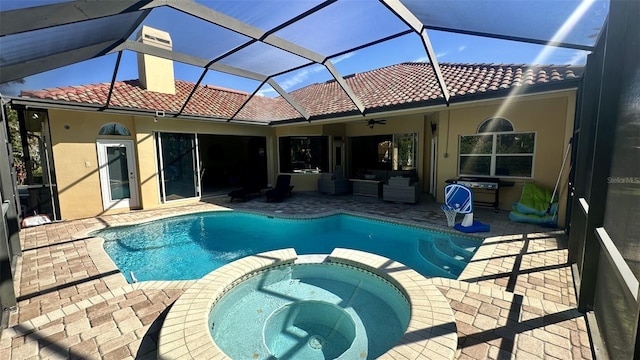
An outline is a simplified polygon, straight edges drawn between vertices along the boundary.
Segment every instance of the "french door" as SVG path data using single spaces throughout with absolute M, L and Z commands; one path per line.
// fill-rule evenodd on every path
M 130 208 L 139 206 L 138 185 L 134 152 L 134 145 L 132 140 L 97 140 L 97 146 L 100 182 L 104 210 L 119 208 Z

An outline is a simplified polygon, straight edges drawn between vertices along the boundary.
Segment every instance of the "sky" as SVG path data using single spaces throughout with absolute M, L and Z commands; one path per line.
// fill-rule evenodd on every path
M 299 24 L 300 28 L 282 30 L 275 34 L 325 55 L 329 55 L 359 44 L 357 40 L 363 38 L 368 41 L 405 30 L 406 26 L 387 12 L 377 1 L 353 0 L 347 1 L 341 0 L 325 9 L 323 14 L 305 19 Z M 588 51 L 552 47 L 430 30 L 428 34 L 438 61 L 444 63 L 560 64 L 584 65 Z M 245 42 L 247 38 L 241 35 L 221 36 L 221 30 L 216 26 L 169 8 L 156 8 L 142 23 L 171 33 L 175 51 L 187 53 L 203 58 L 210 59 L 223 51 Z M 331 58 L 338 72 L 343 76 L 404 62 L 428 62 L 425 49 L 418 34 L 411 33 L 386 42 Z M 23 83 L 3 84 L 0 90 L 4 95 L 17 95 L 19 91 L 110 82 L 115 68 L 117 54 L 112 54 L 25 78 Z M 243 20 L 269 28 L 320 0 L 298 1 L 274 0 L 294 8 L 287 8 L 264 15 L 256 5 L 252 13 L 243 12 L 242 1 L 203 1 L 205 4 L 230 15 L 242 16 Z M 274 78 L 284 90 L 291 91 L 312 84 L 333 79 L 322 65 L 315 64 Z M 201 83 L 253 93 L 260 86 L 259 82 L 209 70 Z M 261 61 L 259 51 L 270 51 L 264 47 L 260 49 L 245 51 L 243 59 L 229 59 L 243 66 L 255 66 L 268 74 L 300 61 L 297 57 L 282 57 L 282 63 Z M 137 79 L 137 54 L 125 51 L 116 77 L 117 81 Z M 350 18 L 337 20 L 337 13 L 345 14 L 351 5 L 366 10 L 371 20 L 366 25 L 358 28 L 349 25 Z M 174 62 L 175 78 L 196 83 L 204 69 Z M 279 96 L 270 86 L 266 85 L 259 89 L 258 94 L 266 96 Z M 300 29 L 316 32 L 317 37 L 311 42 L 300 34 Z M 0 10 L 6 10 L 17 4 L 13 1 L 0 0 Z M 317 33 L 318 24 L 328 26 L 333 32 Z M 563 37 L 563 28 L 557 28 L 554 36 Z M 579 7 L 579 3 L 572 0 L 572 7 Z M 35 4 L 41 4 L 43 0 L 36 0 Z M 594 0 L 584 0 L 588 3 Z

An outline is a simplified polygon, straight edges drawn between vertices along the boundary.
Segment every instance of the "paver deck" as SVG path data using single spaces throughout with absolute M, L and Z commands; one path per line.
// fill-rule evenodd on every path
M 437 204 L 425 197 L 419 204 L 388 203 L 379 199 L 354 196 L 322 196 L 310 193 L 296 193 L 281 203 L 266 203 L 263 197 L 240 203 L 230 203 L 226 196 L 191 205 L 62 222 L 25 229 L 21 232 L 23 255 L 18 261 L 15 286 L 19 308 L 11 314 L 9 328 L 3 330 L 0 340 L 0 359 L 157 359 L 158 332 L 169 307 L 194 282 L 186 281 L 158 281 L 129 284 L 104 252 L 100 240 L 86 236 L 88 229 L 134 223 L 179 214 L 228 208 L 291 216 L 302 216 L 343 211 L 447 230 L 446 217 Z M 476 209 L 475 218 L 491 225 L 491 232 L 480 234 L 487 238 L 458 280 L 435 278 L 430 280 L 447 299 L 456 319 L 458 347 L 455 357 L 461 359 L 552 358 L 565 359 L 592 359 L 592 350 L 584 315 L 577 311 L 566 237 L 563 231 L 547 229 L 534 225 L 508 222 L 507 212 Z

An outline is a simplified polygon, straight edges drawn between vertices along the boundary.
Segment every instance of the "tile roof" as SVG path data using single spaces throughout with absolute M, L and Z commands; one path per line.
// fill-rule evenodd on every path
M 553 83 L 559 84 L 559 88 L 575 86 L 575 82 L 567 80 L 578 79 L 585 68 L 563 65 L 469 64 L 442 63 L 440 66 L 453 102 L 464 101 L 484 97 L 505 95 L 515 87 L 530 91 L 545 91 Z M 444 100 L 431 66 L 426 63 L 402 63 L 344 77 L 346 82 L 364 105 L 368 113 L 403 107 L 417 107 L 442 104 Z M 266 122 L 302 120 L 302 116 L 282 97 L 272 98 L 254 96 L 243 106 L 250 97 L 249 93 L 208 85 L 200 85 L 183 111 L 185 115 Z M 194 87 L 194 83 L 176 80 L 176 94 L 172 95 L 145 90 L 137 80 L 115 82 L 110 107 L 150 110 L 162 110 L 169 114 L 177 114 Z M 291 92 L 291 97 L 303 107 L 313 119 L 357 113 L 357 108 L 334 79 L 323 83 L 316 83 Z M 22 97 L 101 105 L 106 104 L 110 83 L 76 86 L 21 92 Z

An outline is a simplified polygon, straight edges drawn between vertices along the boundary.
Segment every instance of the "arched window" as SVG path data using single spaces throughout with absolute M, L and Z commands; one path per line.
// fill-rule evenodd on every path
M 103 125 L 99 131 L 99 135 L 105 135 L 126 136 L 130 136 L 131 134 L 129 130 L 125 127 L 119 124 L 115 123 L 108 123 L 104 125 Z
M 510 121 L 504 118 L 497 117 L 495 118 L 490 118 L 481 123 L 478 129 L 477 133 L 484 133 L 503 132 L 514 131 L 514 127 Z

